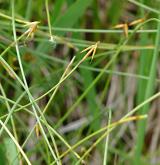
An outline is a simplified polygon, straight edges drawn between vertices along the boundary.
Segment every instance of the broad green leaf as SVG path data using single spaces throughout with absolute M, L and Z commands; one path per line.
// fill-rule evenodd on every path
M 16 147 L 16 146 L 13 141 L 9 138 L 5 138 L 4 142 L 5 150 L 6 151 L 5 154 L 7 161 L 9 165 L 11 164 L 14 165 L 18 165 L 19 164 L 18 161 L 18 153 Z

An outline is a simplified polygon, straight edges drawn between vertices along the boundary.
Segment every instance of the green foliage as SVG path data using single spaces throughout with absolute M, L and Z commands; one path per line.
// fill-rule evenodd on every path
M 159 70 L 160 30 L 159 5 L 158 0 L 151 1 L 140 0 L 142 1 L 128 0 L 129 1 L 105 0 L 53 0 L 36 1 L 30 0 L 25 1 L 19 0 L 13 0 L 9 1 L 1 0 L 0 5 L 0 106 L 0 164 L 50 164 L 114 164 L 124 164 L 128 165 L 132 162 L 137 165 L 158 163 L 159 148 L 159 131 L 158 127 L 160 118 L 158 97 L 160 97 L 159 86 L 160 80 L 158 76 Z

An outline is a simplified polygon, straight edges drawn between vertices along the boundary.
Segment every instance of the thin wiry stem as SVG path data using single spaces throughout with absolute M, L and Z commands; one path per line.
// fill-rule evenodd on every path
M 21 59 L 19 50 L 17 42 L 16 42 L 15 47 L 16 45 L 16 51 L 19 64 L 23 80 L 25 89 L 28 95 L 29 99 L 32 104 L 32 108 L 34 112 L 38 123 L 40 127 L 42 133 L 49 148 L 55 160 L 57 160 L 57 158 L 50 144 L 43 128 L 39 119 L 38 115 L 36 111 L 37 103 L 35 108 L 35 103 L 32 101 L 34 100 L 29 90 L 27 82 L 25 76 L 23 68 Z M 12 0 L 12 20 L 13 32 L 15 42 L 17 39 L 15 25 L 14 9 L 14 0 Z M 59 161 L 55 161 L 57 162 L 58 165 L 59 163 Z

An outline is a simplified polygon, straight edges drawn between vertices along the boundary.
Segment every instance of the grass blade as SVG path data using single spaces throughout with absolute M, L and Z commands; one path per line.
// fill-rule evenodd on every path
M 156 37 L 155 43 L 155 47 L 154 51 L 151 65 L 150 70 L 149 76 L 150 78 L 147 84 L 145 95 L 145 100 L 147 99 L 153 94 L 155 85 L 155 81 L 156 71 L 157 61 L 159 53 L 160 43 L 160 22 L 158 22 L 157 32 Z M 140 164 L 140 160 L 143 147 L 144 143 L 145 132 L 147 123 L 147 120 L 143 120 L 145 121 L 139 121 L 138 126 L 138 132 L 137 143 L 135 153 L 136 155 L 135 164 Z M 149 110 L 150 106 L 151 105 L 147 104 L 142 108 L 141 114 L 147 114 Z M 160 19 L 160 16 L 159 17 Z

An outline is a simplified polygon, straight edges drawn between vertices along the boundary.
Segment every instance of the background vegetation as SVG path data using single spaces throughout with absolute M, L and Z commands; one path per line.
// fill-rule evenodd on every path
M 159 62 L 160 38 L 160 0 L 154 0 L 35 0 L 0 0 L 0 110 L 0 164 L 4 165 L 31 164 L 37 165 L 42 164 L 68 164 L 90 164 L 94 165 L 107 164 L 128 165 L 132 164 L 137 165 L 141 165 L 160 164 L 159 156 L 160 154 L 159 144 L 160 140 L 160 114 L 159 107 L 160 103 L 159 96 L 160 71 Z

